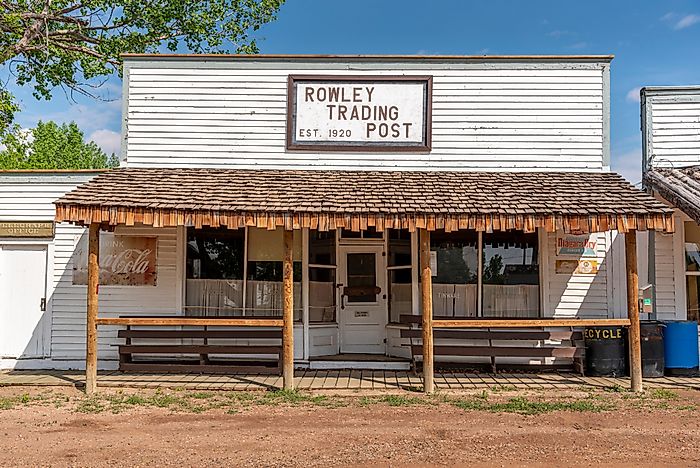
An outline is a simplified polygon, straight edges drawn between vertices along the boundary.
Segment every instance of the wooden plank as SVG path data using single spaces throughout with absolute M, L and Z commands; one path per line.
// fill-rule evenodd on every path
M 570 331 L 501 331 L 479 330 L 466 330 L 448 329 L 446 330 L 434 330 L 433 335 L 435 339 L 452 339 L 475 340 L 555 340 L 559 341 L 564 340 L 580 340 L 584 338 L 582 332 Z M 400 329 L 401 338 L 422 338 L 422 331 L 419 329 Z
M 247 366 L 241 365 L 236 366 L 220 365 L 211 365 L 183 364 L 164 362 L 147 362 L 126 363 L 120 364 L 120 370 L 125 371 L 153 372 L 194 373 L 230 374 L 234 373 L 249 374 L 253 373 L 258 374 L 278 374 L 280 370 L 276 367 L 270 367 L 254 365 Z
M 642 370 L 641 347 L 638 295 L 638 283 L 637 260 L 636 231 L 631 229 L 624 235 L 625 241 L 625 251 L 627 278 L 627 296 L 628 318 L 630 323 L 629 334 L 629 348 L 631 387 L 632 392 L 642 392 Z
M 293 330 L 293 231 L 285 229 L 283 237 L 284 248 L 283 271 L 283 346 L 282 353 L 283 383 L 285 391 L 294 389 L 294 361 Z
M 278 318 L 271 319 L 255 318 L 233 318 L 223 319 L 201 318 L 177 317 L 147 318 L 133 318 L 122 317 L 118 318 L 96 318 L 96 325 L 128 325 L 135 326 L 139 325 L 148 326 L 221 326 L 280 327 L 283 325 L 283 320 Z
M 99 277 L 99 223 L 90 223 L 89 230 L 88 278 L 87 293 L 87 325 L 86 340 L 86 385 L 85 390 L 87 394 L 92 394 L 96 392 L 97 388 L 97 338 L 98 297 Z
M 424 393 L 429 394 L 434 392 L 433 337 L 433 318 L 432 289 L 432 275 L 430 263 L 430 233 L 425 229 L 421 229 L 419 233 L 420 241 L 421 294 L 422 294 L 422 319 L 421 323 L 422 331 L 422 341 L 423 359 Z
M 550 357 L 569 358 L 580 357 L 584 351 L 582 348 L 570 347 L 549 347 L 545 348 L 537 347 L 485 346 L 435 345 L 434 350 L 434 356 L 469 356 L 476 357 L 485 356 L 508 357 Z M 414 355 L 422 355 L 422 345 L 412 345 L 412 351 Z
M 576 327 L 599 326 L 630 326 L 630 319 L 511 319 L 507 320 L 499 319 L 477 320 L 467 319 L 465 320 L 433 320 L 433 328 L 517 328 L 540 327 Z
M 281 350 L 280 346 L 239 345 L 121 345 L 119 348 L 119 354 L 143 353 L 156 354 L 175 354 L 177 353 L 186 354 L 279 354 Z
M 199 338 L 222 339 L 282 339 L 282 334 L 281 330 L 132 330 L 134 329 L 127 330 L 123 329 L 118 331 L 118 338 L 153 339 Z

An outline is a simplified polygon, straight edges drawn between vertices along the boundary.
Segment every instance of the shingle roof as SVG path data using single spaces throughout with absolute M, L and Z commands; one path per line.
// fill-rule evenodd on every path
M 672 230 L 671 210 L 645 193 L 633 187 L 618 174 L 599 172 L 412 172 L 390 171 L 337 171 L 127 168 L 113 170 L 98 176 L 57 200 L 57 220 L 83 223 L 131 224 L 140 222 L 161 226 L 188 224 L 223 225 L 238 227 L 242 225 L 304 227 L 310 226 L 359 228 L 376 223 L 380 228 L 393 227 L 448 229 L 468 228 L 483 229 L 524 229 L 530 231 L 537 227 L 578 231 L 645 228 Z
M 670 168 L 655 168 L 646 172 L 644 176 L 644 181 L 645 185 L 657 191 L 662 197 L 681 210 L 697 222 L 700 223 L 700 166 L 692 166 L 678 169 Z

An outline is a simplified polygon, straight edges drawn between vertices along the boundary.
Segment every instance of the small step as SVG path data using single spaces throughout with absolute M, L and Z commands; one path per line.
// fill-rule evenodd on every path
M 314 370 L 343 370 L 347 369 L 366 370 L 408 371 L 411 367 L 410 361 L 402 361 L 396 360 L 384 361 L 372 360 L 374 361 L 360 360 L 323 360 L 320 358 L 314 358 L 314 360 L 309 361 L 308 368 Z

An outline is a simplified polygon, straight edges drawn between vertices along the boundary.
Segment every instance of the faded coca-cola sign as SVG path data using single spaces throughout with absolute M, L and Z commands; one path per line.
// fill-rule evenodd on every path
M 99 263 L 100 270 L 99 281 L 101 285 L 156 285 L 157 276 L 156 263 L 157 237 L 125 236 L 108 233 L 101 233 Z M 87 284 L 87 236 L 82 237 L 76 249 L 73 265 L 73 284 L 80 285 Z

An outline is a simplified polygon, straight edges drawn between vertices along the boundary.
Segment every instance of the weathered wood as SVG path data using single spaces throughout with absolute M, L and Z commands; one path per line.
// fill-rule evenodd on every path
M 285 390 L 292 390 L 294 387 L 294 357 L 293 334 L 293 231 L 289 230 L 284 230 L 283 285 L 283 356 L 282 360 L 283 364 L 283 385 Z
M 185 330 L 118 330 L 118 338 L 135 339 L 179 339 L 183 338 L 190 339 L 282 339 L 282 330 Z
M 97 338 L 98 297 L 99 277 L 99 223 L 91 223 L 88 232 L 88 274 L 87 297 L 86 338 L 86 383 L 85 390 L 87 394 L 92 394 L 96 392 L 97 388 Z
M 583 333 L 579 331 L 501 331 L 479 330 L 441 329 L 437 329 L 433 328 L 433 339 L 481 340 L 511 340 L 530 341 L 553 340 L 559 341 L 568 340 L 583 340 Z M 422 338 L 422 330 L 413 328 L 414 329 L 400 329 L 401 338 Z
M 119 345 L 119 354 L 134 354 L 138 353 L 153 354 L 271 354 L 278 355 L 281 350 L 281 346 L 249 345 L 213 345 L 209 344 L 195 345 L 182 345 L 178 344 L 168 345 L 151 345 L 153 344 L 135 345 Z
M 528 357 L 537 358 L 546 357 L 569 358 L 581 357 L 585 349 L 573 346 L 561 347 L 527 347 L 505 346 L 471 346 L 449 345 L 434 345 L 434 356 L 457 356 L 466 357 L 470 356 L 477 357 L 485 356 L 500 357 Z M 412 353 L 414 356 L 423 355 L 423 347 L 420 345 L 412 345 Z
M 421 325 L 422 329 L 423 367 L 424 393 L 434 393 L 433 340 L 433 329 L 432 316 L 433 312 L 432 297 L 432 275 L 430 263 L 430 233 L 425 229 L 420 229 L 420 256 L 421 278 L 422 312 L 422 321 Z
M 277 366 L 243 365 L 209 364 L 204 365 L 195 363 L 164 362 L 152 361 L 139 361 L 120 364 L 120 370 L 127 372 L 152 372 L 165 373 L 169 372 L 176 373 L 197 373 L 220 374 L 232 374 L 236 373 L 253 374 L 276 374 L 280 371 Z
M 226 326 L 257 327 L 283 327 L 283 320 L 278 318 L 266 319 L 268 318 L 228 318 L 224 319 L 183 317 L 139 318 L 122 317 L 118 318 L 96 318 L 96 325 L 125 325 L 136 326 L 138 325 L 149 326 Z
M 505 320 L 499 319 L 477 320 L 469 319 L 467 320 L 434 320 L 432 324 L 434 328 L 514 328 L 549 327 L 576 327 L 599 326 L 630 326 L 630 319 L 521 319 Z
M 629 353 L 631 384 L 631 389 L 634 393 L 643 391 L 642 384 L 642 370 L 641 343 L 639 314 L 638 291 L 637 253 L 636 248 L 636 231 L 631 230 L 625 234 L 625 248 L 627 279 L 627 296 L 628 318 L 630 323 L 629 332 Z

